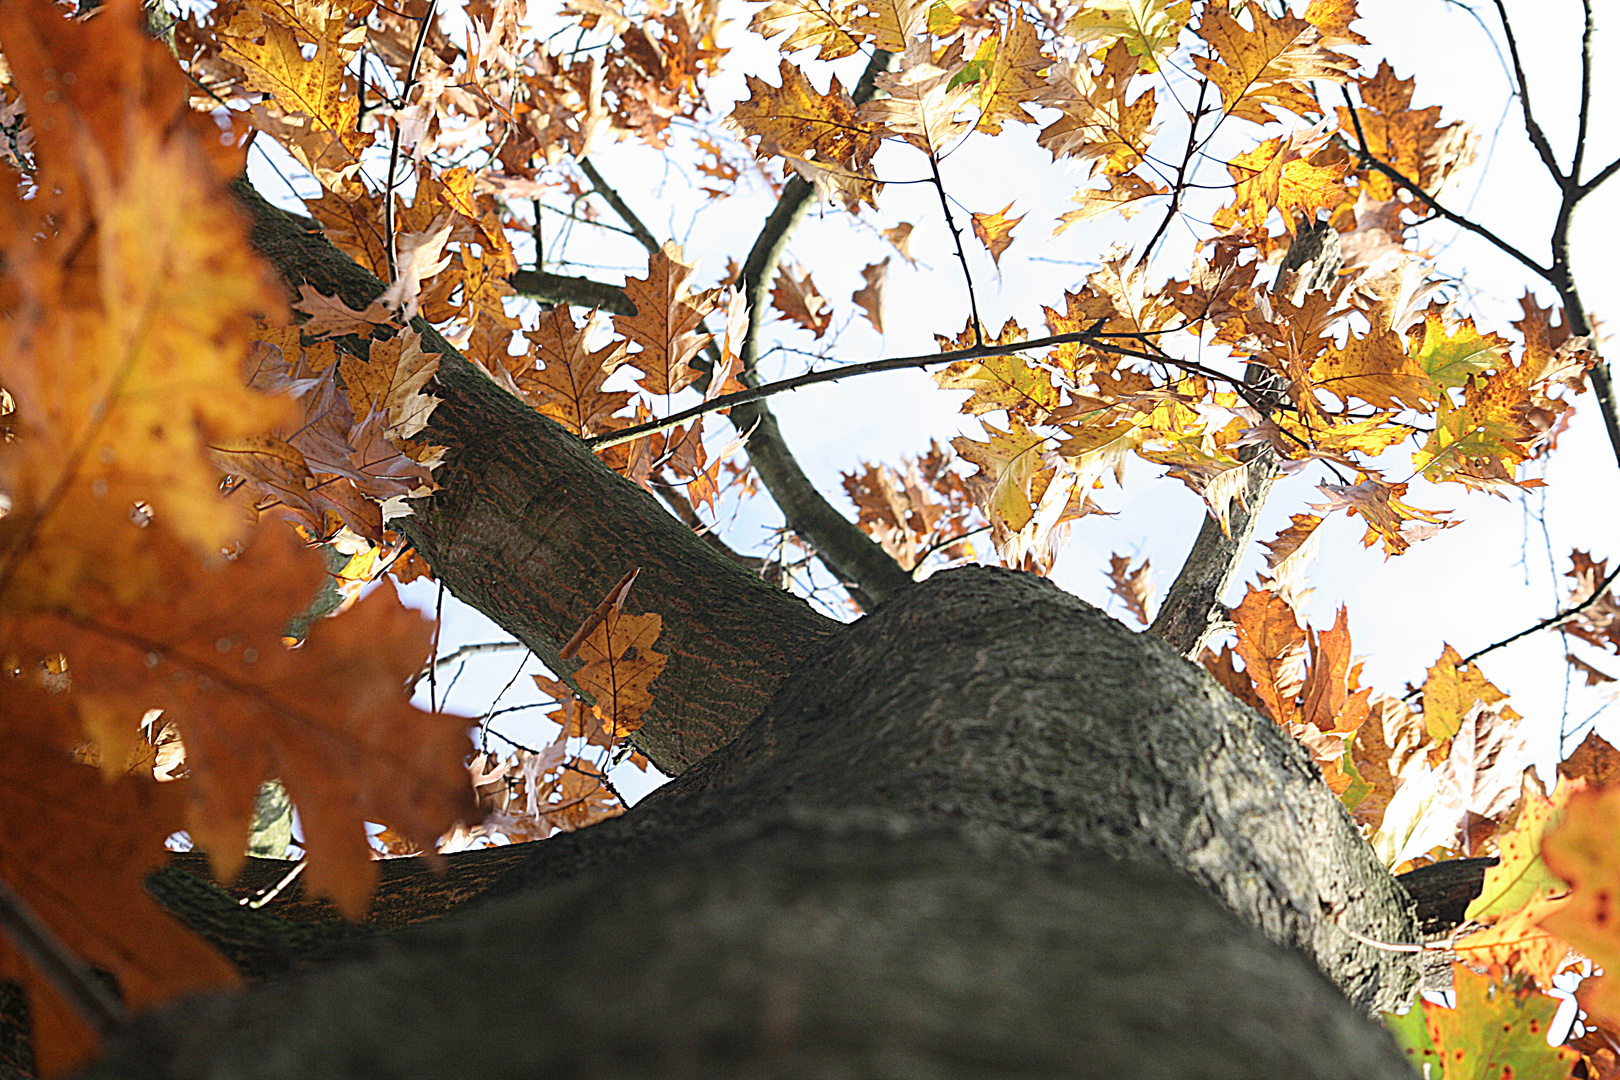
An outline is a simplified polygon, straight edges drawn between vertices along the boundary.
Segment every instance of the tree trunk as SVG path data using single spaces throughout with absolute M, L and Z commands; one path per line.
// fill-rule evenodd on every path
M 447 584 L 546 655 L 630 564 L 657 568 L 640 599 L 678 643 L 646 730 L 659 759 L 684 773 L 621 818 L 530 846 L 479 903 L 376 943 L 338 932 L 326 944 L 331 966 L 272 979 L 240 995 L 195 999 L 135 1023 L 88 1076 L 349 1077 L 579 1074 L 621 1076 L 919 1076 L 1410 1077 L 1404 1058 L 1366 1013 L 1409 1001 L 1417 975 L 1409 957 L 1363 943 L 1418 941 L 1409 898 L 1381 867 L 1298 746 L 1167 647 L 1028 574 L 971 567 L 904 588 L 862 621 L 840 629 L 722 558 L 548 422 L 506 398 L 450 350 L 434 390 L 443 399 L 428 436 L 452 448 L 442 484 L 409 526 Z M 321 240 L 256 206 L 256 239 L 291 281 L 309 281 L 362 307 L 375 280 L 341 267 Z M 199 925 L 230 919 L 225 906 L 171 892 Z
M 619 819 L 535 845 L 483 903 L 323 971 L 274 981 L 241 995 L 190 1002 L 139 1023 L 90 1076 L 534 1076 L 561 1069 L 595 1075 L 1084 1075 L 1387 1077 L 1410 1075 L 1402 1057 L 1365 1011 L 1403 1004 L 1417 976 L 1406 955 L 1371 949 L 1345 932 L 1397 943 L 1417 940 L 1407 898 L 1377 862 L 1297 746 L 1165 646 L 1028 574 L 980 568 L 946 572 L 891 599 L 799 669 L 742 736 Z

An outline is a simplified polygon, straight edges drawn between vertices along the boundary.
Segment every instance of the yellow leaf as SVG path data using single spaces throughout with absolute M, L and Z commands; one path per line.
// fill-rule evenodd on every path
M 745 78 L 749 97 L 735 106 L 727 122 L 733 127 L 761 140 L 758 153 L 761 157 L 779 156 L 825 194 L 838 199 L 849 210 L 864 202 L 873 204 L 880 187 L 869 166 L 882 140 L 875 125 L 858 118 L 855 104 L 834 75 L 827 94 L 818 93 L 797 67 L 782 59 L 780 66 L 782 85 L 777 88 L 750 74 Z
M 1102 55 L 1100 67 L 1093 71 L 1090 57 L 1077 62 L 1059 61 L 1048 76 L 1049 87 L 1039 103 L 1058 110 L 1064 115 L 1042 130 L 1036 141 L 1056 158 L 1073 157 L 1090 162 L 1093 174 L 1099 169 L 1110 176 L 1126 174 L 1142 162 L 1150 138 L 1156 99 L 1151 88 L 1133 102 L 1126 103 L 1132 77 L 1137 74 L 1137 63 L 1124 44 L 1115 44 Z
M 1021 10 L 1015 8 L 1000 38 L 986 40 L 985 45 L 993 48 L 994 56 L 978 67 L 978 100 L 981 112 L 975 130 L 989 134 L 1000 134 L 1002 121 L 1011 120 L 1027 124 L 1035 122 L 1024 106 L 1037 100 L 1046 88 L 1045 74 L 1053 62 L 1040 51 L 1040 41 L 1033 25 Z
M 784 54 L 811 48 L 818 49 L 816 60 L 832 60 L 853 54 L 859 47 L 862 39 L 849 31 L 848 26 L 856 5 L 852 0 L 832 0 L 826 4 L 813 0 L 773 0 L 753 15 L 748 28 L 767 39 L 786 33 L 787 37 L 777 46 Z
M 614 608 L 579 646 L 577 654 L 585 663 L 573 676 L 580 688 L 594 699 L 594 709 L 608 738 L 623 738 L 641 727 L 640 717 L 653 702 L 650 686 L 667 664 L 667 655 L 652 648 L 661 632 L 661 617 L 655 613 L 632 615 Z
M 1320 111 L 1307 83 L 1316 78 L 1342 82 L 1357 65 L 1355 59 L 1332 49 L 1351 43 L 1365 44 L 1365 40 L 1347 30 L 1348 22 L 1355 17 L 1354 0 L 1312 5 L 1305 20 L 1286 13 L 1275 19 L 1255 4 L 1246 8 L 1255 28 L 1247 30 L 1225 5 L 1205 7 L 1196 34 L 1210 45 L 1216 56 L 1194 56 L 1194 65 L 1221 91 L 1225 113 L 1263 125 L 1285 111 L 1307 116 Z
M 1303 152 L 1309 141 L 1296 137 L 1268 139 L 1254 150 L 1231 158 L 1227 168 L 1236 181 L 1233 204 L 1218 209 L 1211 220 L 1223 231 L 1239 224 L 1253 230 L 1264 230 L 1271 209 L 1278 209 L 1289 232 L 1294 233 L 1297 214 L 1313 221 L 1318 210 L 1335 208 L 1345 196 L 1346 188 L 1343 178 L 1351 163 L 1347 154 L 1336 146 L 1324 147 L 1307 156 Z
M 1078 41 L 1123 42 L 1132 56 L 1138 57 L 1141 69 L 1150 73 L 1158 71 L 1158 62 L 1175 49 L 1180 33 L 1191 17 L 1191 0 L 1087 0 L 1064 26 L 1064 33 Z

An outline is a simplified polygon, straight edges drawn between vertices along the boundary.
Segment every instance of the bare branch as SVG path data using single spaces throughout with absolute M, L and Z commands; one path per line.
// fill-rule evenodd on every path
M 633 316 L 638 312 L 621 287 L 598 282 L 587 278 L 563 276 L 540 271 L 520 270 L 510 275 L 507 280 L 518 294 L 548 304 L 564 303 L 581 308 L 599 308 L 619 315 Z
M 738 431 L 751 431 L 746 448 L 752 465 L 784 516 L 787 525 L 808 543 L 859 605 L 868 610 L 884 597 L 910 584 L 910 575 L 866 533 L 831 505 L 806 475 L 782 437 L 777 420 L 759 395 L 738 402 L 729 415 Z M 740 280 L 749 308 L 749 322 L 740 353 L 742 368 L 739 378 L 746 386 L 756 386 L 760 336 L 769 308 L 770 289 L 790 236 L 814 203 L 814 187 L 796 175 L 789 180 L 744 261 Z M 892 55 L 875 51 L 851 96 L 858 106 L 875 94 L 877 74 L 889 69 Z
M 598 194 L 602 196 L 629 228 L 633 236 L 651 254 L 655 254 L 661 250 L 662 245 L 612 186 L 608 184 L 588 158 L 581 158 L 578 163 Z
M 982 345 L 985 341 L 985 335 L 977 303 L 976 292 L 962 242 L 962 234 L 954 219 L 939 170 L 936 155 L 931 150 L 927 154 L 931 170 L 931 181 L 937 192 L 945 222 L 953 238 L 957 257 L 963 273 L 968 295 L 975 345 Z
M 1513 30 L 1502 0 L 1493 0 L 1504 30 L 1512 62 L 1526 130 L 1531 141 L 1548 171 L 1559 182 L 1560 188 L 1574 176 L 1573 169 L 1570 177 L 1566 177 L 1557 164 L 1555 155 L 1549 142 L 1534 116 L 1529 94 L 1527 81 Z

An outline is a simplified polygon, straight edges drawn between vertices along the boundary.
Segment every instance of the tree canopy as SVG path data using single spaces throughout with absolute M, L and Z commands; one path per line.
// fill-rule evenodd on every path
M 1418 686 L 1379 687 L 1363 676 L 1344 607 L 1323 627 L 1303 617 L 1309 569 L 1323 521 L 1342 514 L 1390 559 L 1463 521 L 1435 493 L 1531 489 L 1578 407 L 1600 417 L 1620 460 L 1620 414 L 1570 256 L 1576 207 L 1620 168 L 1591 162 L 1595 18 L 1587 0 L 1574 148 L 1554 146 L 1538 123 L 1506 6 L 1495 7 L 1527 134 L 1553 184 L 1548 255 L 1529 254 L 1451 198 L 1480 145 L 1358 33 L 1356 1 L 1087 0 L 577 0 L 532 13 L 513 0 L 218 0 L 210 4 L 20 0 L 0 6 L 0 374 L 6 430 L 0 458 L 0 629 L 10 677 L 0 687 L 0 974 L 27 994 L 0 1004 L 31 1025 L 10 1066 L 61 1076 L 108 1052 L 98 1075 L 359 1075 L 486 1070 L 949 1075 L 1400 1076 L 1412 1059 L 1451 1075 L 1615 1076 L 1620 1014 L 1611 983 L 1618 753 L 1594 732 L 1543 779 L 1529 765 L 1525 717 L 1472 655 L 1447 645 Z M 919 368 L 959 405 L 963 424 L 900 462 L 848 462 L 845 511 L 807 476 L 770 408 L 776 394 Z M 394 591 L 426 579 L 488 615 L 539 661 L 555 738 L 531 747 L 442 709 L 439 629 Z M 1103 570 L 1130 626 L 1040 580 L 1123 483 L 1128 459 L 1187 486 L 1207 511 L 1173 584 L 1157 597 L 1146 564 L 1117 553 Z M 752 184 L 773 206 L 719 271 L 652 226 L 653 185 L 613 186 L 592 159 L 616 142 L 682 157 L 716 203 Z M 1050 229 L 1118 240 L 1022 323 L 993 308 L 985 275 Z M 941 165 L 991 169 L 1016 139 L 1079 184 L 1056 221 L 988 208 L 958 203 Z M 835 345 L 853 319 L 884 332 L 889 274 L 931 274 L 965 297 L 941 308 L 931 351 L 855 361 Z M 1593 684 L 1620 637 L 1608 560 L 1575 550 L 1559 608 L 1537 626 L 1585 643 L 1568 661 Z M 1434 220 L 1479 236 L 1527 278 L 1517 319 L 1471 310 L 1422 240 Z M 873 261 L 832 269 L 787 257 L 813 209 L 865 232 Z M 1237 599 L 1231 592 L 1275 481 L 1317 480 Z M 766 551 L 723 533 L 737 509 L 768 498 L 784 522 Z M 644 264 L 615 277 L 578 257 L 604 231 L 644 248 Z M 627 814 L 611 770 L 625 761 L 677 779 Z M 302 183 L 298 205 L 248 180 L 250 150 Z M 902 181 L 929 192 L 931 221 L 897 221 L 883 208 Z M 522 971 L 503 1005 L 482 1011 L 477 994 L 497 956 Z M 1558 1048 L 1546 1036 L 1575 975 L 1584 1013 Z M 951 263 L 916 265 L 915 229 L 945 229 Z M 834 360 L 771 379 L 767 352 Z M 816 287 L 837 272 L 860 278 L 848 300 Z M 725 110 L 710 91 L 726 78 L 742 88 Z M 535 1009 L 558 1030 L 530 1038 Z

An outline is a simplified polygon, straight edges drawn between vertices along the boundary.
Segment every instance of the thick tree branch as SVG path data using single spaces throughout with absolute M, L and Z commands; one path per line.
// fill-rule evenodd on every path
M 805 473 L 783 437 L 773 412 L 757 399 L 734 407 L 728 416 L 739 432 L 751 432 L 747 446 L 750 462 L 782 512 L 787 526 L 804 539 L 865 610 L 911 582 L 910 574 L 861 529 L 830 504 Z M 795 175 L 788 182 L 742 265 L 741 283 L 749 308 L 749 324 L 741 351 L 741 379 L 747 386 L 758 386 L 757 364 L 761 332 L 770 309 L 770 289 L 791 234 L 815 202 L 814 186 Z M 888 69 L 893 57 L 879 50 L 871 58 L 852 95 L 857 106 L 875 94 L 877 76 Z
M 1188 658 L 1196 658 L 1210 637 L 1231 620 L 1222 600 L 1252 539 L 1259 512 L 1280 472 L 1274 455 L 1267 447 L 1248 462 L 1249 473 L 1243 501 L 1234 500 L 1229 511 L 1230 533 L 1209 513 L 1204 514 L 1200 532 L 1148 631 Z
M 572 277 L 531 270 L 520 270 L 509 276 L 507 280 L 518 294 L 551 305 L 562 303 L 585 309 L 597 308 L 625 316 L 633 316 L 638 312 L 620 286 L 605 284 L 582 277 Z
M 643 567 L 631 606 L 662 615 L 664 630 L 658 646 L 671 656 L 637 743 L 660 768 L 675 774 L 734 736 L 793 668 L 837 626 L 712 548 L 636 486 L 611 472 L 571 435 L 495 385 L 419 318 L 424 348 L 443 355 L 431 390 L 441 401 L 423 438 L 449 449 L 435 475 L 441 490 L 413 503 L 414 515 L 401 520 L 405 531 L 454 594 L 491 616 L 560 675 L 578 666 L 558 658 L 558 651 L 606 592 L 631 566 Z M 382 283 L 292 216 L 276 209 L 240 180 L 235 191 L 253 219 L 252 240 L 292 287 L 308 283 L 361 309 L 384 290 Z

